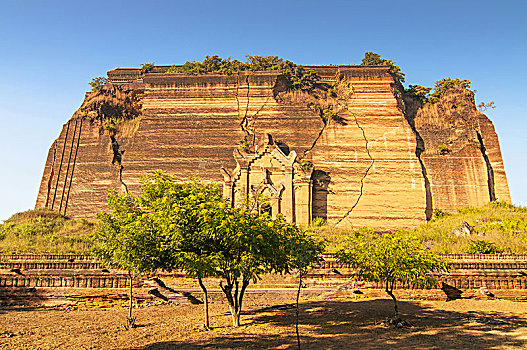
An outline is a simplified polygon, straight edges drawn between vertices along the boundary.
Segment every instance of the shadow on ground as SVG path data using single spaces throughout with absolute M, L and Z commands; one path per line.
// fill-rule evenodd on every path
M 381 323 L 394 311 L 390 300 L 378 300 L 309 302 L 301 304 L 300 329 L 303 349 L 377 349 L 388 348 L 451 349 L 468 348 L 472 349 L 511 348 L 527 347 L 527 338 L 520 338 L 517 334 L 519 329 L 527 326 L 526 318 L 480 312 L 456 312 L 431 309 L 412 302 L 400 302 L 400 309 L 404 319 L 412 323 L 412 327 L 396 329 L 386 327 Z M 179 349 L 296 349 L 296 339 L 294 331 L 295 309 L 270 312 L 248 311 L 242 316 L 243 324 L 239 330 L 231 329 L 225 335 L 211 330 L 209 340 L 180 342 L 176 341 L 158 342 L 138 349 L 146 350 Z M 257 327 L 266 324 L 272 326 L 263 334 L 257 334 Z

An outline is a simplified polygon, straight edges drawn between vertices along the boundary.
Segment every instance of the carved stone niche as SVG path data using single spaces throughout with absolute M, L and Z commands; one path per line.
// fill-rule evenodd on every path
M 237 165 L 231 172 L 222 167 L 222 174 L 224 178 L 223 195 L 230 200 L 230 204 L 234 206 L 242 205 L 255 210 L 268 210 L 274 219 L 278 213 L 283 214 L 289 221 L 308 226 L 312 218 L 312 184 L 311 175 L 313 171 L 312 163 L 304 161 L 300 163 L 297 159 L 297 153 L 293 150 L 289 152 L 288 148 L 284 145 L 273 142 L 272 136 L 268 133 L 255 148 L 254 152 L 247 153 L 234 149 L 234 155 Z M 258 208 L 255 199 L 260 196 L 266 198 L 269 202 L 270 208 Z

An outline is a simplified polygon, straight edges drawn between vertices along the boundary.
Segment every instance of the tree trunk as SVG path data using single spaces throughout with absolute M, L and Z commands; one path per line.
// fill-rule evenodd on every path
M 303 271 L 299 271 L 299 281 L 296 299 L 296 332 L 298 349 L 302 348 L 301 347 L 299 331 L 299 300 L 302 283 Z
M 394 305 L 394 312 L 395 310 L 394 320 L 400 319 L 399 318 L 398 307 L 396 298 L 393 293 L 393 288 L 395 283 L 395 279 L 391 284 L 391 286 L 389 286 L 389 279 L 387 279 L 386 282 L 386 288 L 385 290 L 388 295 L 393 299 Z
M 129 307 L 128 322 L 127 322 L 129 327 L 134 327 L 135 325 L 134 319 L 132 318 L 133 298 L 133 275 L 131 271 L 129 271 L 129 279 L 130 283 L 129 294 L 129 300 L 130 298 Z
M 233 327 L 239 327 L 240 323 L 240 314 L 239 310 L 234 310 L 236 309 L 231 308 L 231 312 L 233 323 Z
M 201 277 L 198 277 L 198 282 L 204 294 L 204 304 L 205 320 L 205 324 L 204 324 L 206 329 L 209 330 L 209 314 L 208 297 L 208 293 L 206 288 L 205 285 L 204 285 Z
M 220 287 L 226 296 L 231 314 L 234 328 L 240 326 L 240 319 L 242 307 L 244 293 L 246 289 L 250 282 L 243 279 L 241 289 L 237 280 L 232 281 L 228 279 L 227 285 L 224 287 L 220 282 Z M 233 293 L 233 287 L 235 287 L 234 290 L 234 296 Z

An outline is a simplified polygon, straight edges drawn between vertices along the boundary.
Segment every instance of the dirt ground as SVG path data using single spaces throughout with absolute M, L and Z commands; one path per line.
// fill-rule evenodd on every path
M 134 308 L 138 326 L 128 331 L 123 326 L 128 311 L 123 308 L 18 308 L 13 307 L 0 309 L 0 349 L 7 349 L 261 349 L 296 349 L 296 339 L 294 323 L 295 310 L 291 308 L 270 310 L 265 308 L 269 306 L 294 303 L 293 290 L 285 292 L 271 292 L 248 294 L 244 306 L 245 312 L 242 316 L 242 325 L 238 328 L 232 328 L 227 306 L 218 295 L 212 297 L 211 310 L 211 322 L 212 330 L 206 331 L 202 325 L 202 306 L 182 302 Z M 400 311 L 411 326 L 397 329 L 385 326 L 383 322 L 393 311 L 391 300 L 386 299 L 363 297 L 358 299 L 352 295 L 319 295 L 304 295 L 300 307 L 300 330 L 303 349 L 371 349 L 394 348 L 423 349 L 510 349 L 527 348 L 527 303 L 498 300 L 412 301 L 400 301 Z

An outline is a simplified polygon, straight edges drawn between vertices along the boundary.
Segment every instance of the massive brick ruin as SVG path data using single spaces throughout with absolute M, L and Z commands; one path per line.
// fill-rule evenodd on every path
M 196 75 L 166 72 L 169 66 L 157 66 L 151 71 L 119 68 L 108 72 L 109 81 L 100 91 L 87 93 L 85 101 L 65 125 L 49 151 L 35 207 L 47 207 L 74 218 L 91 218 L 106 207 L 106 192 L 108 188 L 138 193 L 140 177 L 150 171 L 159 169 L 177 175 L 182 181 L 192 176 L 223 184 L 225 196 L 235 202 L 245 195 L 262 194 L 270 198 L 271 214 L 283 213 L 291 220 L 307 225 L 314 217 L 322 217 L 332 224 L 348 227 L 371 226 L 381 228 L 413 227 L 425 221 L 435 208 L 450 211 L 469 205 L 478 206 L 495 199 L 511 202 L 497 136 L 490 120 L 475 108 L 473 92 L 463 89 L 448 90 L 435 105 L 420 106 L 405 95 L 402 86 L 394 80 L 387 66 L 305 66 L 320 75 L 320 83 L 332 88 L 331 104 L 338 109 L 338 119 L 325 121 L 312 106 L 313 97 L 306 93 L 287 91 L 281 72 L 241 72 L 228 75 L 211 73 Z M 127 120 L 113 128 L 103 127 L 110 118 Z

